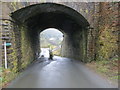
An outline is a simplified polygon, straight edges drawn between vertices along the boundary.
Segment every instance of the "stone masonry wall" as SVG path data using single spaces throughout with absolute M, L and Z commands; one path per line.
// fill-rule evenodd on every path
M 59 2 L 59 3 L 67 6 L 72 8 L 76 10 L 86 18 L 90 24 L 90 26 L 87 34 L 88 36 L 87 40 L 86 38 L 84 39 L 88 41 L 87 42 L 87 48 L 83 49 L 80 53 L 85 53 L 87 56 L 86 62 L 94 60 L 112 60 L 118 58 L 118 46 L 119 40 L 118 42 L 119 25 L 120 27 L 119 20 L 119 11 L 120 3 L 116 2 L 101 2 L 103 3 L 97 2 L 96 3 L 92 2 L 85 3 L 83 2 Z M 30 38 L 28 37 L 28 33 L 26 33 L 26 29 L 24 26 L 20 26 L 20 28 L 17 24 L 11 23 L 12 26 L 13 24 L 13 31 L 12 42 L 14 42 L 15 43 L 12 50 L 13 55 L 16 62 L 15 61 L 13 67 L 18 67 L 18 71 L 23 68 L 24 68 L 34 60 L 34 54 L 35 54 L 30 43 Z M 7 3 L 2 3 L 2 19 L 7 19 L 12 20 L 10 16 L 10 13 L 15 11 L 23 7 L 28 6 L 34 4 L 36 4 L 36 2 L 28 3 L 30 2 L 5 2 Z M 83 44 L 84 47 L 84 41 L 83 43 L 79 42 L 82 43 L 79 45 Z M 85 48 L 83 47 L 81 46 L 81 48 Z M 76 35 L 75 37 L 77 37 Z M 11 63 L 10 61 L 9 63 Z M 84 35 L 83 36 L 84 38 Z

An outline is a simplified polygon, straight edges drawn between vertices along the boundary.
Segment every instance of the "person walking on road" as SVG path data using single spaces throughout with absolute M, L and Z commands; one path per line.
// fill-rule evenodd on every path
M 49 49 L 49 59 L 52 60 L 53 60 L 53 55 L 52 50 Z

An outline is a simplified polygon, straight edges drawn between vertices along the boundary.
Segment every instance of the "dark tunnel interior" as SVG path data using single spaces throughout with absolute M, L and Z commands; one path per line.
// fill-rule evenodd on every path
M 70 33 L 68 34 L 75 32 L 76 32 L 77 29 L 73 30 L 75 28 L 83 28 L 75 22 L 75 20 L 70 17 L 70 16 L 63 13 L 57 12 L 49 12 L 51 13 L 48 12 L 46 13 L 39 14 L 30 18 L 25 21 L 25 23 L 28 27 L 29 29 L 34 30 L 39 30 L 39 31 L 43 30 L 47 28 L 52 28 L 50 27 L 55 28 L 57 28 L 61 30 L 62 30 L 62 32 L 66 33 Z
M 67 57 L 73 58 L 76 59 L 84 60 L 86 56 L 87 42 L 87 28 L 89 25 L 89 24 L 85 18 L 79 13 L 71 8 L 68 7 L 63 5 L 52 3 L 45 3 L 41 4 L 37 4 L 29 6 L 26 7 L 16 11 L 12 13 L 12 16 L 11 16 L 14 21 L 17 22 L 19 27 L 23 27 L 24 26 L 26 33 L 25 37 L 28 38 L 31 44 L 32 50 L 34 53 L 33 57 L 34 56 L 37 56 L 40 51 L 39 45 L 43 42 L 40 42 L 39 37 L 40 32 L 48 28 L 55 28 L 60 30 L 64 35 L 64 37 L 62 45 L 62 51 L 61 49 L 62 56 Z

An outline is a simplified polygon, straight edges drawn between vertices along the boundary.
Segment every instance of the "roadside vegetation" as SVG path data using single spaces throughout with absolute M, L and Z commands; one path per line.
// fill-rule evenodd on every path
M 117 58 L 113 60 L 111 60 L 107 61 L 109 60 L 97 61 L 93 61 L 89 63 L 85 64 L 90 68 L 93 69 L 93 70 L 101 75 L 114 83 L 118 83 L 118 78 L 120 78 L 120 75 L 118 73 L 118 63 L 120 63 L 120 62 Z
M 13 70 L 2 68 L 0 68 L 0 73 L 2 72 L 2 75 L 1 73 L 0 75 L 1 75 L 0 78 L 0 83 L 1 81 L 0 86 L 5 87 L 10 83 L 8 82 L 11 82 L 18 74 L 18 73 L 11 71 Z

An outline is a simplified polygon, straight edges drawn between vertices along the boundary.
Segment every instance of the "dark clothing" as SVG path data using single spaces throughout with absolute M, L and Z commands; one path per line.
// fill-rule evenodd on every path
M 49 59 L 53 60 L 53 54 L 51 50 L 49 50 Z

